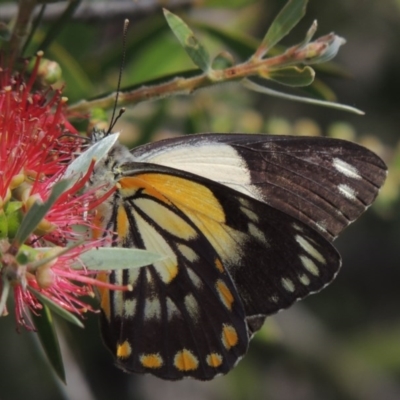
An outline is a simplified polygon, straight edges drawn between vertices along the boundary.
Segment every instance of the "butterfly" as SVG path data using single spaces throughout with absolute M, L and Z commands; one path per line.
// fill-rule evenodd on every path
M 266 317 L 323 288 L 331 282 L 339 271 L 341 259 L 332 242 L 340 232 L 363 213 L 375 199 L 387 173 L 386 165 L 376 154 L 354 143 L 331 138 L 278 136 L 258 134 L 199 134 L 164 140 L 138 147 L 130 151 L 120 144 L 115 144 L 106 157 L 98 162 L 91 178 L 91 187 L 116 185 L 117 189 L 97 210 L 96 223 L 111 240 L 112 246 L 146 249 L 163 255 L 165 259 L 138 269 L 115 270 L 106 278 L 112 283 L 132 286 L 132 291 L 111 291 L 103 289 L 100 294 L 102 334 L 106 345 L 114 355 L 117 365 L 126 371 L 152 374 L 167 380 L 177 380 L 188 377 L 206 381 L 230 371 L 247 352 L 250 339 L 262 326 Z

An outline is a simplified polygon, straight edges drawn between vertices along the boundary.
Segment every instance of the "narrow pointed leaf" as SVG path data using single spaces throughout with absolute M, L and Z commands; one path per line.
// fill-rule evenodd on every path
M 260 48 L 264 48 L 263 55 L 276 44 L 292 30 L 303 17 L 305 13 L 308 0 L 289 0 L 288 2 L 280 12 L 272 23 L 265 36 L 261 44 Z
M 105 248 L 92 249 L 80 255 L 80 259 L 88 269 L 99 270 L 105 270 L 126 269 L 137 268 L 148 265 L 166 258 L 164 256 L 144 250 L 138 249 L 119 248 L 103 247 Z
M 76 325 L 81 328 L 84 328 L 84 326 L 80 320 L 74 315 L 60 306 L 38 291 L 29 286 L 28 285 L 28 290 L 31 291 L 34 295 L 36 297 L 53 312 L 59 315 L 66 320 Z
M 59 378 L 66 384 L 66 379 L 64 367 L 58 339 L 50 309 L 45 304 L 40 315 L 31 314 L 33 322 L 36 328 L 38 336 L 47 357 L 51 365 Z
M 365 114 L 363 111 L 351 106 L 345 105 L 338 103 L 299 96 L 283 93 L 257 84 L 245 78 L 242 82 L 245 87 L 251 90 L 269 95 L 280 98 L 283 98 L 288 100 L 302 102 L 304 103 L 317 105 L 350 112 L 361 115 Z
M 268 78 L 281 84 L 293 87 L 298 87 L 307 86 L 311 84 L 314 80 L 315 74 L 314 70 L 310 67 L 298 68 L 300 67 L 288 67 L 275 70 L 268 73 Z
M 38 47 L 38 51 L 39 50 L 45 51 L 62 30 L 66 27 L 66 25 L 71 19 L 74 13 L 79 6 L 82 0 L 76 0 L 70 2 L 60 17 L 53 23 L 51 27 L 47 32 L 46 36 L 42 42 Z
M 93 145 L 87 150 L 76 158 L 67 168 L 64 174 L 63 179 L 69 179 L 71 186 L 84 175 L 87 171 L 94 158 L 97 162 L 107 155 L 107 154 L 117 141 L 119 136 L 118 132 L 108 135 L 107 136 Z
M 205 48 L 195 36 L 193 32 L 186 24 L 182 19 L 165 9 L 164 10 L 164 15 L 166 19 L 168 24 L 180 43 L 192 60 L 202 71 L 206 72 L 210 70 L 211 64 L 210 56 Z
M 49 197 L 46 202 L 42 204 L 36 203 L 32 206 L 26 214 L 22 221 L 20 226 L 15 236 L 15 242 L 19 244 L 23 244 L 27 239 L 30 234 L 34 231 L 40 222 L 45 216 L 55 202 L 59 197 L 69 186 L 69 181 L 63 180 L 55 184 Z

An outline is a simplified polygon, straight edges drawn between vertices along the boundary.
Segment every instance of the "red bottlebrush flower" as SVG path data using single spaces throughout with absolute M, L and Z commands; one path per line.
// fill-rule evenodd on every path
M 105 198 L 97 198 L 94 192 L 80 193 L 93 171 L 93 163 L 85 175 L 68 188 L 55 200 L 40 222 L 23 243 L 19 243 L 18 229 L 24 216 L 36 202 L 42 203 L 48 200 L 54 187 L 62 178 L 69 162 L 73 159 L 82 142 L 76 131 L 68 122 L 63 112 L 66 99 L 62 97 L 61 91 L 50 89 L 43 91 L 33 89 L 40 58 L 38 56 L 32 76 L 26 84 L 21 74 L 14 76 L 8 72 L 0 70 L 0 264 L 2 280 L 0 284 L 0 315 L 5 313 L 6 286 L 13 289 L 17 324 L 30 330 L 34 329 L 30 319 L 30 311 L 36 314 L 42 307 L 40 300 L 47 299 L 65 310 L 79 315 L 88 310 L 94 311 L 81 297 L 93 294 L 93 285 L 115 289 L 128 289 L 124 287 L 112 286 L 100 280 L 95 279 L 96 272 L 85 269 L 84 265 L 80 265 L 79 256 L 83 252 L 101 245 L 101 241 L 89 238 L 85 230 L 75 230 L 74 226 L 79 225 L 89 228 L 93 227 L 90 211 L 98 205 Z M 64 248 L 71 242 L 79 243 L 68 249 Z
M 9 191 L 20 185 L 25 179 L 38 180 L 57 174 L 71 158 L 72 153 L 78 148 L 79 140 L 72 141 L 70 137 L 62 137 L 67 133 L 78 133 L 64 116 L 63 111 L 66 99 L 62 97 L 61 90 L 33 91 L 32 87 L 37 73 L 40 57 L 37 57 L 36 66 L 29 81 L 25 83 L 22 75 L 12 76 L 9 71 L 0 69 L 0 171 L 2 178 L 0 182 L 0 196 L 3 201 L 7 200 L 10 195 Z

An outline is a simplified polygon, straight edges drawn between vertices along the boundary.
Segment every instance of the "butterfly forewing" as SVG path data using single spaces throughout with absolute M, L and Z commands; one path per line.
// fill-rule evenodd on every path
M 293 302 L 321 289 L 333 280 L 340 267 L 340 256 L 330 242 L 371 204 L 384 180 L 386 173 L 385 165 L 377 156 L 362 147 L 340 140 L 317 138 L 280 137 L 261 135 L 197 135 L 144 145 L 131 153 L 119 145 L 112 149 L 107 159 L 97 166 L 92 179 L 92 185 L 102 185 L 111 179 L 118 185 L 115 194 L 98 208 L 98 224 L 110 232 L 112 245 L 147 249 L 165 256 L 164 260 L 139 269 L 112 272 L 108 279 L 113 283 L 133 285 L 130 292 L 102 291 L 101 299 L 103 334 L 107 345 L 116 357 L 118 365 L 127 371 L 151 373 L 165 379 L 180 379 L 187 376 L 205 380 L 229 371 L 246 352 L 250 338 L 262 325 L 267 316 L 290 306 Z
M 233 134 L 215 135 L 210 133 L 162 141 L 139 147 L 131 151 L 136 160 L 155 163 L 194 173 L 221 183 L 266 203 L 304 222 L 329 240 L 333 240 L 346 226 L 353 221 L 373 202 L 386 177 L 387 169 L 382 160 L 369 150 L 348 141 L 318 137 L 299 137 Z

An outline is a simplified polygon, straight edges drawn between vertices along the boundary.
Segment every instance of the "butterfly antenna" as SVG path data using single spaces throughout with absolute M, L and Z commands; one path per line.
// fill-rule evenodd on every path
M 110 126 L 107 132 L 107 135 L 110 134 L 113 128 L 118 120 L 125 111 L 124 107 L 120 110 L 118 116 L 115 118 L 116 109 L 117 107 L 120 90 L 122 77 L 122 72 L 123 72 L 126 55 L 126 45 L 127 31 L 129 23 L 129 19 L 125 19 L 124 22 L 123 31 L 122 54 L 122 58 L 119 73 L 116 96 L 110 123 Z

